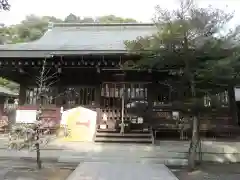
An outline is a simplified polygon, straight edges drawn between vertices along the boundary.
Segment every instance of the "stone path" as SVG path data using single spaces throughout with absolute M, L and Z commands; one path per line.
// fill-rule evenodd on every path
M 135 179 L 140 180 L 178 180 L 175 175 L 173 175 L 171 171 L 164 165 L 160 164 L 156 165 L 143 164 L 137 163 L 112 163 L 92 162 L 86 162 L 84 163 L 79 165 L 75 170 L 67 179 L 68 180 L 81 180 L 85 179 L 94 180 L 131 180 Z
M 173 148 L 174 152 L 169 152 L 165 149 L 158 146 L 129 144 L 125 145 L 119 144 L 103 144 L 81 143 L 73 143 L 68 145 L 69 151 L 66 147 L 65 150 L 50 150 L 45 149 L 41 150 L 41 156 L 44 162 L 47 159 L 54 159 L 60 162 L 119 162 L 138 163 L 161 164 L 165 164 L 169 165 L 174 164 L 183 165 L 187 163 L 185 158 L 186 154 L 181 152 L 177 153 Z M 0 149 L 0 159 L 14 159 L 19 158 L 23 159 L 25 158 L 29 158 L 36 159 L 36 152 L 30 152 L 26 150 L 17 151 L 13 150 Z
M 120 174 L 119 177 L 115 176 L 113 179 L 121 178 L 122 174 L 127 175 L 128 172 L 139 174 L 143 172 L 146 174 L 148 170 L 150 175 L 151 174 L 158 176 L 160 172 L 154 173 L 154 169 L 163 173 L 161 169 L 165 160 L 166 159 L 170 160 L 173 156 L 184 157 L 184 153 L 175 153 L 182 150 L 177 149 L 175 146 L 164 142 L 159 146 L 127 144 L 103 144 L 81 143 L 57 143 L 59 147 L 63 147 L 64 150 L 58 149 L 60 150 L 41 150 L 41 153 L 43 164 L 54 162 L 62 162 L 61 164 L 65 165 L 72 162 L 75 164 L 81 163 L 79 167 L 83 166 L 92 169 L 90 167 L 100 166 L 95 168 L 101 173 L 104 173 L 103 166 L 105 170 L 107 170 L 114 174 Z M 174 174 L 181 180 L 240 180 L 240 174 L 239 165 L 229 166 L 231 165 L 224 165 L 220 167 L 216 167 L 216 165 L 210 165 L 200 171 L 192 173 L 185 172 L 181 169 L 177 170 L 173 170 Z M 9 167 L 21 166 L 23 165 L 12 164 L 18 161 L 27 163 L 23 166 L 29 167 L 30 160 L 35 168 L 36 152 L 20 151 L 11 151 L 0 149 L 0 180 L 7 172 Z M 44 180 L 35 178 L 34 180 Z M 189 148 L 182 145 L 183 148 Z M 114 166 L 118 167 L 115 170 Z M 88 169 L 86 172 L 90 173 Z M 24 176 L 20 174 L 19 177 Z M 172 163 L 176 165 L 176 162 Z M 210 169 L 214 167 L 214 170 Z M 90 177 L 84 179 L 90 179 Z M 164 180 L 168 180 L 165 177 Z M 10 179 L 11 180 L 17 180 L 15 179 Z M 161 158 L 165 157 L 165 159 Z M 136 175 L 137 179 L 138 175 Z M 150 179 L 148 178 L 144 180 Z

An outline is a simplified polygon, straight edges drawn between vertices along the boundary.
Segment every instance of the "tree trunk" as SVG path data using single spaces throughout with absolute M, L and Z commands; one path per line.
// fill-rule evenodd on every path
M 192 120 L 192 135 L 191 142 L 189 148 L 189 152 L 188 163 L 189 171 L 191 171 L 195 169 L 196 165 L 197 150 L 199 146 L 199 123 L 200 125 L 199 119 L 197 115 L 198 113 L 196 108 L 194 106 L 194 114 Z M 196 93 L 195 84 L 194 80 L 191 80 L 191 90 L 192 98 L 194 98 L 196 97 Z M 196 104 L 196 102 L 193 103 Z
M 37 123 L 36 136 L 36 142 L 37 140 L 35 147 L 36 145 L 36 151 L 37 161 L 36 159 L 38 169 L 41 169 L 42 167 L 41 159 L 40 154 L 40 149 L 39 138 L 40 140 L 39 136 L 40 134 L 39 130 L 40 132 L 39 126 Z M 38 111 L 41 112 L 42 110 L 41 105 L 40 103 Z M 40 119 L 40 114 L 38 114 L 38 122 Z
M 191 94 L 191 98 L 195 99 L 194 100 L 194 108 L 193 112 L 192 125 L 192 135 L 191 142 L 189 148 L 188 166 L 190 171 L 194 170 L 196 166 L 196 160 L 197 150 L 199 143 L 199 120 L 198 116 L 199 112 L 197 112 L 197 106 L 195 106 L 197 104 L 196 99 L 196 95 L 195 78 L 193 73 L 192 72 L 189 62 L 192 56 L 189 53 L 189 45 L 187 32 L 188 31 L 184 32 L 184 42 L 183 46 L 185 53 L 186 56 L 184 58 L 185 66 L 186 80 L 189 82 Z
M 40 153 L 40 146 L 39 141 L 40 137 L 39 139 L 40 133 L 39 124 L 36 125 L 36 131 L 35 129 L 36 134 L 35 135 L 36 141 L 37 141 L 35 145 L 36 147 L 36 158 L 37 158 L 36 160 L 38 169 L 41 169 L 42 167 L 42 165 Z M 38 122 L 41 121 L 42 109 L 41 100 L 42 102 L 41 95 L 40 97 L 38 111 L 38 115 L 37 120 Z
M 120 133 L 123 134 L 124 134 L 125 130 L 124 115 L 124 108 L 125 108 L 124 104 L 125 104 L 124 100 L 125 96 L 125 92 L 123 91 L 125 91 L 125 87 L 123 88 L 122 103 L 121 118 L 121 124 L 120 128 L 121 126 Z
M 41 170 L 42 166 L 40 155 L 40 146 L 38 141 L 36 144 L 36 151 L 37 155 L 36 153 L 37 157 L 37 166 L 39 170 L 40 168 Z M 37 136 L 37 142 L 39 139 L 39 132 Z
M 199 118 L 195 115 L 194 114 L 192 121 L 192 136 L 190 145 L 189 149 L 188 164 L 189 171 L 193 171 L 194 170 L 196 166 L 197 150 L 199 146 Z

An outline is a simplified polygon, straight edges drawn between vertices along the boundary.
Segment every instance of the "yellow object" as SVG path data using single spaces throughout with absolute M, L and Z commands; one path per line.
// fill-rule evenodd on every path
M 66 123 L 68 130 L 69 134 L 66 138 L 65 136 L 64 139 L 66 141 L 91 141 L 93 140 L 93 136 L 95 129 L 96 118 L 95 116 L 96 112 L 94 111 L 89 110 L 85 108 L 75 108 L 66 113 L 68 113 L 68 115 L 66 117 Z

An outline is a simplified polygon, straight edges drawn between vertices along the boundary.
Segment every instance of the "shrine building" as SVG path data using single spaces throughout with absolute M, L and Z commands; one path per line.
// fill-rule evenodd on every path
M 48 109 L 49 118 L 59 122 L 61 106 L 65 110 L 77 107 L 83 107 L 97 112 L 97 122 L 94 140 L 100 142 L 110 141 L 129 142 L 140 142 L 151 143 L 156 138 L 153 129 L 158 132 L 159 138 L 173 137 L 180 132 L 176 126 L 176 116 L 181 116 L 179 109 L 172 106 L 172 102 L 184 94 L 180 85 L 178 91 L 172 91 L 170 87 L 164 84 L 164 79 L 171 69 L 164 69 L 161 71 L 125 68 L 122 67 L 131 67 L 131 63 L 141 59 L 141 55 L 136 53 L 129 53 L 126 49 L 124 42 L 127 40 L 134 40 L 140 36 L 142 37 L 154 34 L 157 30 L 154 24 L 150 23 L 104 24 L 83 24 L 62 23 L 58 24 L 51 24 L 45 34 L 39 39 L 32 42 L 0 45 L 0 65 L 1 67 L 0 76 L 16 82 L 20 84 L 19 103 L 19 108 L 24 107 L 36 107 L 38 102 L 36 98 L 39 88 L 40 78 L 44 79 L 43 87 L 47 93 L 41 104 Z M 230 91 L 224 92 L 220 92 L 218 95 L 223 105 L 221 110 L 215 110 L 210 113 L 201 115 L 202 132 L 209 133 L 222 130 L 221 134 L 233 132 L 238 123 L 235 101 L 229 98 L 229 93 L 233 88 L 232 86 Z M 48 71 L 46 77 L 41 77 L 41 72 L 43 65 Z M 120 133 L 122 122 L 124 125 L 124 133 Z

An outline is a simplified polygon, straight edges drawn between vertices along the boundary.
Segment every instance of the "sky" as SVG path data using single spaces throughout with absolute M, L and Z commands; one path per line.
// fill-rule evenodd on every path
M 58 17 L 63 19 L 65 17 L 69 14 L 72 13 L 79 16 L 86 16 L 91 17 L 102 16 L 112 14 L 117 16 L 133 18 L 139 21 L 144 22 L 150 22 L 154 14 L 154 7 L 159 4 L 161 7 L 171 9 L 177 7 L 177 0 L 117 0 L 8 0 L 11 5 L 11 10 L 8 12 L 0 12 L 0 23 L 3 23 L 7 25 L 16 24 L 23 20 L 26 15 L 33 14 L 40 16 L 46 15 Z M 232 24 L 240 24 L 240 10 L 238 13 L 237 9 L 240 5 L 240 0 L 196 0 L 199 6 L 205 7 L 209 4 L 213 4 L 211 5 L 218 8 L 223 8 L 230 12 L 231 11 L 236 11 L 234 20 L 233 20 Z M 226 9 L 226 5 L 228 6 Z

